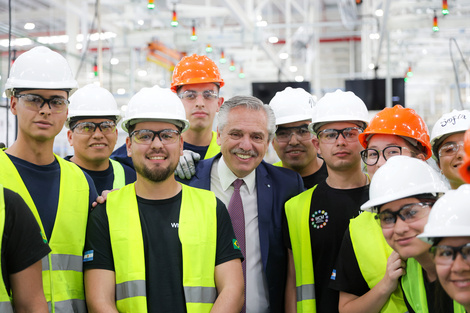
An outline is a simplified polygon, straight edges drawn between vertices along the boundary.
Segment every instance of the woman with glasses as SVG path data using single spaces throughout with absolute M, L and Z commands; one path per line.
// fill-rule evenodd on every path
M 464 307 L 467 312 L 470 312 L 470 222 L 470 211 L 467 206 L 470 201 L 470 185 L 463 185 L 457 189 L 448 192 L 436 202 L 430 214 L 423 233 L 418 237 L 433 244 L 430 251 L 434 260 L 437 275 L 440 283 L 449 296 Z
M 437 298 L 436 293 L 437 275 L 432 256 L 428 252 L 431 245 L 416 237 L 422 233 L 432 207 L 437 200 L 447 189 L 446 185 L 440 178 L 437 172 L 424 162 L 403 156 L 390 159 L 376 174 L 372 180 L 370 188 L 370 200 L 360 208 L 366 211 L 377 213 L 375 218 L 382 229 L 383 235 L 386 241 L 399 257 L 392 263 L 387 264 L 387 276 L 391 286 L 400 282 L 408 312 L 463 312 L 458 304 L 454 305 L 449 297 L 445 295 Z
M 443 115 L 434 125 L 431 136 L 431 141 L 433 156 L 442 173 L 448 180 L 452 189 L 456 189 L 464 183 L 458 171 L 463 162 L 465 154 L 463 147 L 464 134 L 466 130 L 470 128 L 470 111 L 464 110 L 460 111 L 454 110 L 451 112 Z
M 380 228 L 374 219 L 374 215 L 369 212 L 364 212 L 356 218 L 352 219 L 344 236 L 339 256 L 338 256 L 330 287 L 340 292 L 339 312 L 405 312 L 406 310 L 401 290 L 388 283 L 385 277 L 387 273 L 387 258 L 391 264 L 399 259 L 398 254 L 392 254 L 392 250 L 385 241 Z M 377 113 L 363 133 L 359 135 L 359 140 L 365 149 L 361 153 L 362 160 L 367 166 L 367 171 L 372 179 L 376 171 L 394 156 L 404 155 L 423 160 L 430 158 L 432 153 L 427 126 L 424 121 L 414 110 L 397 105 L 392 108 L 387 108 Z M 370 250 L 377 251 L 371 255 Z

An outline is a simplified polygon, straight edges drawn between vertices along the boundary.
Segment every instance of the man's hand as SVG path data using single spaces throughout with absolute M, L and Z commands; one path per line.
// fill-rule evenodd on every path
M 175 171 L 175 174 L 181 179 L 189 179 L 193 176 L 194 176 L 196 172 L 195 167 L 195 163 L 199 161 L 200 159 L 200 155 L 190 150 L 183 150 L 183 154 L 184 155 L 180 156 L 180 160 L 177 167 Z
M 105 203 L 106 199 L 107 199 L 107 195 L 111 192 L 115 190 L 120 190 L 118 189 L 115 189 L 111 190 L 103 190 L 101 195 L 97 197 L 97 198 L 92 204 L 92 208 L 95 208 L 98 204 L 102 204 Z

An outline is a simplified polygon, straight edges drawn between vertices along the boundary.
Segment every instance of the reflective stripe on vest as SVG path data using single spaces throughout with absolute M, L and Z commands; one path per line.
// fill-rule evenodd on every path
M 54 311 L 57 312 L 87 312 L 87 309 L 85 300 L 71 299 L 73 300 L 66 300 L 57 302 L 57 300 L 54 304 Z M 48 302 L 49 313 L 50 312 L 52 312 L 52 306 L 51 302 Z
M 13 313 L 13 309 L 5 284 L 3 280 L 3 276 L 1 270 L 1 265 L 0 268 L 0 312 Z M 3 235 L 4 231 L 5 217 L 5 211 L 4 192 L 3 187 L 4 186 L 0 185 L 0 240 L 0 248 L 2 245 Z
M 217 143 L 217 132 L 213 131 L 212 132 L 212 138 L 207 151 L 205 155 L 204 159 L 208 159 L 213 157 L 217 155 L 220 151 L 220 147 Z
M 215 195 L 211 192 L 182 185 L 182 199 L 180 213 L 178 234 L 182 245 L 183 265 L 183 283 L 187 312 L 210 312 L 216 297 L 216 291 L 214 277 L 217 234 L 216 205 Z M 134 182 L 108 195 L 107 206 L 107 211 L 110 233 L 111 245 L 114 257 L 116 282 L 116 305 L 119 312 L 147 312 L 145 274 L 145 263 L 144 246 Z
M 409 258 L 406 263 L 407 263 L 406 270 L 406 274 L 402 276 L 401 281 L 403 288 L 404 293 L 408 302 L 415 312 L 429 313 L 428 308 L 427 297 L 424 283 L 423 272 L 422 268 L 418 261 L 413 258 Z M 453 305 L 454 313 L 464 313 L 466 312 L 463 306 L 459 304 L 455 301 L 453 301 Z
M 316 186 L 288 200 L 285 205 L 285 209 L 289 228 L 289 234 L 292 246 L 292 250 L 294 258 L 296 277 L 297 305 L 297 312 L 316 312 L 316 308 L 313 265 L 309 225 L 308 223 L 313 192 Z
M 125 172 L 123 166 L 117 161 L 110 159 L 109 158 L 112 167 L 113 169 L 114 178 L 113 185 L 113 189 L 118 189 L 124 187 L 126 183 L 125 182 Z
M 350 236 L 355 255 L 362 275 L 371 290 L 384 276 L 386 271 L 387 262 L 388 258 L 393 250 L 386 241 L 383 235 L 381 228 L 375 219 L 373 213 L 367 212 L 363 212 L 357 217 L 350 220 L 349 228 Z M 407 311 L 406 305 L 403 298 L 402 290 L 399 286 L 390 296 L 386 303 L 382 307 L 380 312 L 395 313 Z M 369 252 L 374 250 L 374 254 Z
M 47 261 L 43 258 L 44 265 L 42 275 L 44 292 L 46 299 L 50 304 L 51 312 L 86 312 L 85 305 L 75 305 L 84 301 L 84 296 L 82 266 L 77 260 L 82 258 L 84 244 L 89 203 L 89 187 L 87 179 L 81 169 L 73 163 L 64 160 L 54 154 L 60 166 L 60 188 L 57 213 L 51 238 L 48 243 L 52 251 L 47 257 Z M 35 204 L 16 168 L 4 151 L 0 151 L 0 180 L 4 186 L 20 194 L 30 208 L 40 227 L 44 238 L 46 240 L 44 229 Z

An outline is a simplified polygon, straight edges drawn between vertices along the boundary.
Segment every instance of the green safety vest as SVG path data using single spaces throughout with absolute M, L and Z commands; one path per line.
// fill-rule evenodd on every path
M 124 169 L 120 162 L 110 159 L 109 158 L 112 168 L 113 168 L 114 178 L 113 185 L 113 189 L 118 189 L 124 187 L 126 183 L 125 182 L 125 174 Z
M 51 238 L 48 242 L 52 252 L 42 259 L 42 272 L 43 288 L 50 312 L 86 312 L 86 308 L 83 284 L 83 264 L 82 257 L 84 245 L 89 206 L 89 184 L 83 172 L 78 166 L 55 155 L 60 167 L 60 188 L 57 213 Z M 39 214 L 33 200 L 15 166 L 4 152 L 0 150 L 0 181 L 4 186 L 18 193 L 25 201 L 31 210 L 39 225 L 45 241 L 47 240 Z
M 349 228 L 350 236 L 355 255 L 362 275 L 371 290 L 384 276 L 386 271 L 387 261 L 393 250 L 386 241 L 383 235 L 381 228 L 375 219 L 373 213 L 367 212 L 363 212 L 357 217 L 350 220 Z M 399 286 L 390 296 L 390 297 L 381 309 L 381 312 L 394 313 L 407 312 L 407 308 L 403 298 L 402 290 Z
M 410 305 L 415 312 L 424 313 L 428 313 L 427 297 L 425 288 L 424 283 L 423 273 L 421 265 L 413 258 L 409 258 L 407 261 L 406 273 L 401 279 L 403 290 L 407 300 Z M 466 312 L 465 308 L 454 300 L 453 303 L 454 313 L 464 313 Z
M 287 201 L 285 205 L 285 209 L 289 228 L 289 233 L 291 241 L 295 266 L 296 282 L 297 306 L 297 312 L 316 312 L 316 307 L 313 262 L 309 226 L 308 222 L 312 197 L 314 191 L 316 186 L 312 187 Z
M 216 198 L 213 192 L 182 185 L 182 198 L 179 221 L 179 228 L 178 232 L 182 247 L 183 265 L 183 283 L 186 306 L 188 313 L 210 312 L 217 295 L 214 278 L 217 238 Z M 111 245 L 114 258 L 116 285 L 116 306 L 119 312 L 147 312 L 145 265 L 144 245 L 134 182 L 108 195 L 106 209 L 108 217 Z
M 220 151 L 220 147 L 217 143 L 217 132 L 213 131 L 212 131 L 212 138 L 207 151 L 204 159 L 208 159 L 213 157 L 217 155 Z
M 3 276 L 1 270 L 1 265 L 0 268 L 0 312 L 9 313 L 13 313 L 13 309 L 10 298 L 7 291 L 3 280 Z M 5 220 L 5 209 L 4 194 L 3 187 L 4 186 L 0 185 L 0 246 L 2 245 L 2 241 L 3 237 Z

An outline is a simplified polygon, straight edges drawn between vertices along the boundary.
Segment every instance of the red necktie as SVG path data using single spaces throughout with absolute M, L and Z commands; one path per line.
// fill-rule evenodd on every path
M 237 179 L 233 182 L 234 190 L 228 206 L 228 210 L 236 237 L 242 253 L 245 259 L 242 263 L 243 274 L 244 278 L 245 294 L 245 302 L 243 307 L 240 313 L 245 313 L 246 309 L 246 263 L 245 228 L 245 223 L 243 205 L 240 193 L 240 188 L 244 181 L 240 179 Z

